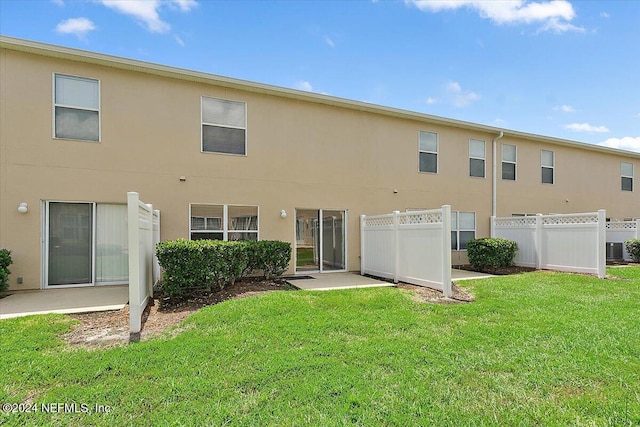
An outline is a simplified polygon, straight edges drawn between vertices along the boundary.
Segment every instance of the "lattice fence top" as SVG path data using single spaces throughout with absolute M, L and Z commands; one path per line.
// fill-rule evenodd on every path
M 536 226 L 536 217 L 509 217 L 505 218 L 495 218 L 495 226 L 504 227 L 513 227 Z
M 564 216 L 565 215 L 542 216 L 542 223 L 545 225 L 560 225 L 583 224 L 598 224 L 598 217 L 597 213 L 595 214 L 570 215 Z
M 403 213 L 398 215 L 398 221 L 400 225 L 423 224 L 433 224 L 442 222 L 442 212 L 409 212 L 407 213 Z
M 637 226 L 637 225 L 636 221 L 622 221 L 620 222 L 610 222 L 606 223 L 606 228 L 610 230 L 635 230 Z
M 393 215 L 386 215 L 384 216 L 365 217 L 364 221 L 364 225 L 368 227 L 387 226 L 393 226 Z

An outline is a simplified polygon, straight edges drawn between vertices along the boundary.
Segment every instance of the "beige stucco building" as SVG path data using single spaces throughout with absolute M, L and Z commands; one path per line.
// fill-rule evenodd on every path
M 491 213 L 503 216 L 520 214 L 586 212 L 605 208 L 610 219 L 640 218 L 640 199 L 634 175 L 640 170 L 640 154 L 459 121 L 343 99 L 17 39 L 0 38 L 0 247 L 12 250 L 11 290 L 119 283 L 127 280 L 125 207 L 127 191 L 138 191 L 142 199 L 161 211 L 161 240 L 181 238 L 274 239 L 290 242 L 295 250 L 289 272 L 359 270 L 359 215 L 451 205 L 453 211 L 452 264 L 465 263 L 464 245 L 469 238 L 488 236 Z M 26 203 L 27 213 L 18 212 L 21 204 Z

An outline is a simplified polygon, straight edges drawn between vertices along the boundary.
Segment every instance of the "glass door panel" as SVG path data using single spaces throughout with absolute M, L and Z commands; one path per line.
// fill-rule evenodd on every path
M 127 217 L 127 206 L 115 204 L 98 204 L 96 210 L 96 257 L 95 266 L 97 283 L 122 283 L 128 281 L 128 240 Z
M 323 271 L 340 270 L 345 270 L 345 252 L 344 248 L 345 224 L 345 211 L 340 211 L 322 210 L 322 227 L 323 231 L 322 240 L 322 267 Z
M 319 210 L 296 210 L 296 272 L 311 271 L 320 271 L 319 256 L 320 249 L 319 242 Z
M 48 213 L 48 285 L 92 284 L 92 249 L 93 245 L 92 236 L 93 227 L 92 216 L 93 205 L 89 203 L 72 203 L 50 202 Z

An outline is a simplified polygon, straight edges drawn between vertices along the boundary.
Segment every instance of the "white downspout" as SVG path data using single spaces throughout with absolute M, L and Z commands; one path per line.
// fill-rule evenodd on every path
M 497 137 L 493 139 L 492 154 L 492 207 L 492 215 L 493 217 L 497 216 L 497 140 L 503 138 L 505 132 L 501 131 Z

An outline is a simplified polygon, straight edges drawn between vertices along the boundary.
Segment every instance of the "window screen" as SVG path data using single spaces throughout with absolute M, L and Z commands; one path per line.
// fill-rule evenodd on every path
M 219 99 L 215 98 L 202 97 L 202 152 L 210 152 L 231 154 L 246 155 L 246 103 Z

